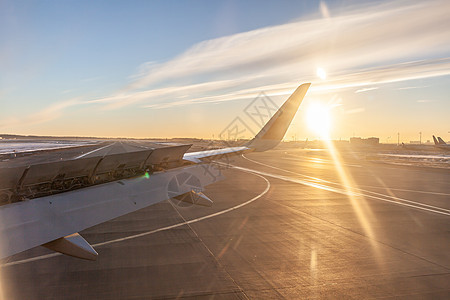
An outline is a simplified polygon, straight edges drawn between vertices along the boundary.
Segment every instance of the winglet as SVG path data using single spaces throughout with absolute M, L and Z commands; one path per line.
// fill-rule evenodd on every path
M 306 83 L 299 86 L 276 113 L 272 117 L 255 137 L 246 146 L 258 152 L 265 151 L 273 148 L 278 145 L 283 138 L 305 95 L 311 83 Z

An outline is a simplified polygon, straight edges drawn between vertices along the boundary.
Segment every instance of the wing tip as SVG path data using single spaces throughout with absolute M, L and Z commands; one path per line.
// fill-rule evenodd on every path
M 279 144 L 283 138 L 295 115 L 306 93 L 311 85 L 311 83 L 303 83 L 297 87 L 293 93 L 289 97 L 280 108 L 265 125 L 257 135 L 246 145 L 254 151 L 259 152 L 265 151 L 273 148 Z

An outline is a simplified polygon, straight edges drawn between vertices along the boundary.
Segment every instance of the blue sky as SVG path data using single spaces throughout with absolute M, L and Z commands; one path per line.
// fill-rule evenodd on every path
M 450 22 L 447 16 L 450 6 L 446 1 L 374 1 L 363 3 L 356 1 L 94 1 L 2 1 L 0 9 L 0 132 L 24 134 L 126 137 L 210 137 L 216 135 L 262 91 L 279 105 L 300 82 L 314 83 L 287 135 L 313 139 L 318 136 L 303 123 L 309 103 L 324 102 L 332 111 L 331 138 L 347 138 L 353 135 L 381 137 L 384 142 L 400 131 L 405 141 L 416 139 L 421 130 L 425 140 L 436 134 L 448 140 L 450 103 L 448 97 L 450 89 Z M 327 71 L 327 79 L 318 78 L 316 72 L 319 67 Z

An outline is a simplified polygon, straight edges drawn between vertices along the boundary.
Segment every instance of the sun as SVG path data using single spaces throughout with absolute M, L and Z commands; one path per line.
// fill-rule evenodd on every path
M 327 76 L 326 72 L 323 68 L 319 67 L 318 69 L 317 67 L 316 73 L 319 78 L 323 80 L 325 80 Z
M 310 105 L 307 110 L 306 115 L 306 120 L 309 128 L 321 137 L 325 139 L 330 137 L 329 136 L 331 121 L 330 108 L 320 103 L 316 102 Z

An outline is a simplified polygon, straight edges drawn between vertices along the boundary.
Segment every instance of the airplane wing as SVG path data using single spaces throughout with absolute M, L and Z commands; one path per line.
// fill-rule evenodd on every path
M 171 198 L 194 204 L 210 206 L 213 202 L 202 193 L 205 186 L 223 179 L 221 172 L 209 160 L 228 155 L 234 155 L 250 151 L 263 151 L 273 148 L 281 141 L 309 87 L 310 83 L 299 86 L 296 90 L 254 138 L 244 146 L 185 153 L 191 145 L 178 145 L 102 156 L 84 155 L 72 159 L 6 168 L 0 168 L 0 202 L 0 259 L 5 258 L 34 247 L 41 245 L 58 252 L 80 258 L 95 260 L 98 253 L 77 233 L 93 226 Z

